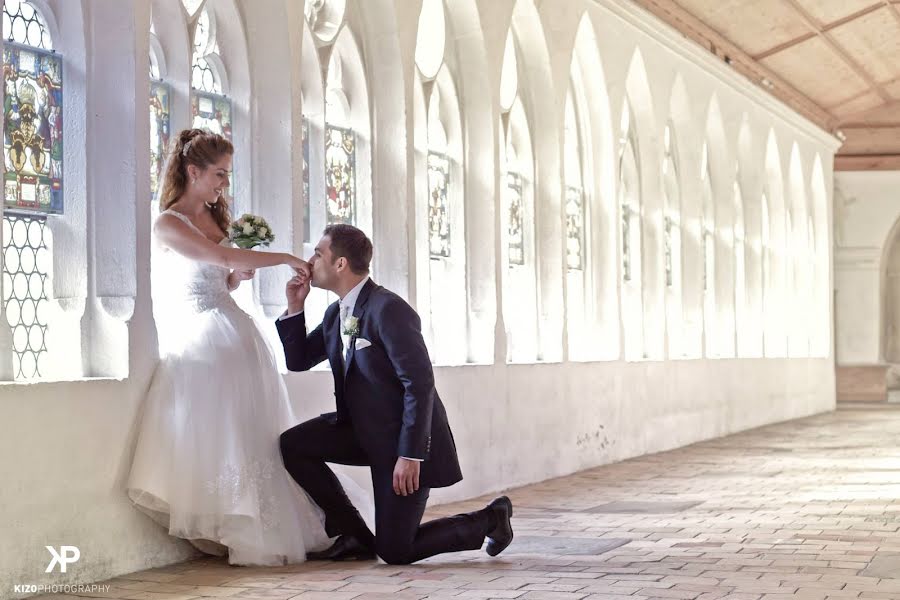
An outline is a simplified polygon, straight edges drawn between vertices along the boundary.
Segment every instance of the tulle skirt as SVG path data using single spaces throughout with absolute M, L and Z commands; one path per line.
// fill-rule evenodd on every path
M 279 434 L 297 424 L 282 377 L 277 370 L 274 354 L 253 319 L 239 308 L 229 296 L 213 308 L 201 306 L 180 316 L 171 311 L 157 320 L 163 357 L 154 376 L 143 410 L 140 431 L 127 491 L 135 505 L 168 529 L 169 534 L 192 541 L 202 551 L 227 555 L 231 565 L 279 565 L 304 561 L 306 552 L 326 548 L 330 541 L 325 532 L 323 513 L 285 471 L 279 449 Z M 352 501 L 370 521 L 371 501 L 347 476 L 341 479 Z

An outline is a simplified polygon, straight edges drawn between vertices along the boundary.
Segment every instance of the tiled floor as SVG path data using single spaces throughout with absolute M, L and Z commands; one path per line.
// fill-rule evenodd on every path
M 403 568 L 376 563 L 312 563 L 273 569 L 231 567 L 219 560 L 201 560 L 112 579 L 103 597 L 136 600 L 177 600 L 226 596 L 264 600 L 333 600 L 510 598 L 560 600 L 736 599 L 900 599 L 900 408 L 855 405 L 842 408 L 835 413 L 769 427 L 657 455 L 648 456 L 512 491 L 516 540 L 505 553 L 494 559 L 479 551 L 438 557 Z M 484 499 L 434 509 L 431 516 L 483 506 Z

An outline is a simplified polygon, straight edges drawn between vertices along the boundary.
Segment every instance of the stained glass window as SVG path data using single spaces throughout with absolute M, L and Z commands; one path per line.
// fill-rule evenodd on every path
M 170 88 L 167 84 L 157 81 L 150 81 L 150 166 L 151 192 L 152 200 L 156 200 L 170 138 Z
M 5 205 L 9 208 L 58 214 L 63 212 L 62 179 L 62 159 L 63 155 L 62 64 L 61 56 L 43 49 L 49 45 L 49 38 L 42 18 L 29 4 L 15 0 L 7 0 L 4 5 L 3 20 L 3 34 L 8 40 L 4 46 L 5 95 L 4 102 L 4 148 L 5 168 L 4 185 Z M 37 43 L 39 47 L 24 45 L 32 42 Z
M 232 139 L 232 107 L 230 99 L 223 96 L 205 93 L 194 90 L 191 96 L 192 127 L 203 129 L 219 134 L 230 140 Z
M 310 185 L 310 172 L 309 168 L 310 160 L 310 142 L 309 138 L 310 134 L 310 125 L 307 116 L 302 116 L 301 126 L 302 146 L 302 189 L 304 208 L 304 242 L 311 242 L 311 236 L 310 214 L 311 210 Z
M 51 264 L 49 229 L 46 225 L 46 213 L 63 213 L 62 176 L 63 139 L 62 57 L 54 52 L 51 38 L 43 16 L 30 4 L 22 0 L 5 0 L 3 4 L 2 35 L 6 41 L 4 45 L 4 199 L 6 207 L 38 213 L 29 215 L 7 212 L 3 218 L 2 290 L 5 313 L 12 333 L 14 375 L 17 380 L 40 377 L 47 350 L 46 340 L 49 304 L 48 295 Z
M 448 200 L 449 176 L 449 160 L 447 156 L 436 152 L 428 152 L 428 179 L 429 193 L 428 212 L 430 257 L 439 259 L 450 257 L 451 253 L 450 230 L 450 216 Z
M 509 247 L 508 252 L 510 265 L 525 265 L 524 248 L 523 188 L 521 175 L 515 172 L 507 172 L 508 213 L 509 227 L 508 225 Z
M 205 7 L 200 14 L 195 27 L 193 49 L 192 74 L 192 87 L 196 90 L 219 95 L 223 93 L 219 74 L 216 69 L 215 64 L 207 60 L 207 55 L 218 53 L 218 46 L 212 26 L 212 20 L 209 12 Z
M 331 224 L 338 223 L 355 224 L 356 166 L 356 153 L 355 135 L 352 130 L 330 125 L 326 125 L 326 147 L 325 151 L 327 223 Z
M 12 331 L 14 376 L 17 380 L 34 378 L 41 376 L 47 349 L 46 341 L 49 303 L 48 299 L 50 263 L 50 231 L 44 218 L 6 215 L 3 219 L 3 264 L 2 279 L 3 299 L 7 321 Z
M 579 270 L 583 269 L 584 213 L 584 194 L 580 188 L 573 186 L 568 186 L 566 199 L 567 263 L 568 269 Z
M 52 42 L 47 25 L 41 13 L 25 0 L 4 0 L 2 23 L 2 33 L 4 40 L 48 51 L 53 50 Z

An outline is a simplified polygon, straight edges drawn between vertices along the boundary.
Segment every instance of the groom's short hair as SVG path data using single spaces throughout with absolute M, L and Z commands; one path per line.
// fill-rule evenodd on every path
M 338 258 L 343 257 L 347 259 L 351 270 L 354 274 L 361 275 L 367 274 L 373 254 L 373 245 L 363 231 L 351 225 L 345 224 L 333 224 L 325 228 L 323 235 L 329 237 L 333 263 Z

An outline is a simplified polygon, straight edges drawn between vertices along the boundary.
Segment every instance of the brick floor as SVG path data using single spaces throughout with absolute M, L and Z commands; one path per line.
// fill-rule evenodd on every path
M 228 597 L 264 600 L 395 600 L 516 598 L 526 600 L 765 600 L 900 599 L 900 447 L 900 407 L 851 405 L 829 414 L 764 428 L 675 450 L 598 468 L 509 492 L 516 507 L 514 522 L 516 540 L 503 555 L 492 559 L 481 551 L 447 555 L 402 568 L 378 563 L 311 563 L 279 568 L 230 567 L 221 560 L 203 559 L 108 580 L 109 591 L 96 597 L 136 600 L 190 600 L 196 598 Z M 430 517 L 482 507 L 487 498 L 432 509 Z

